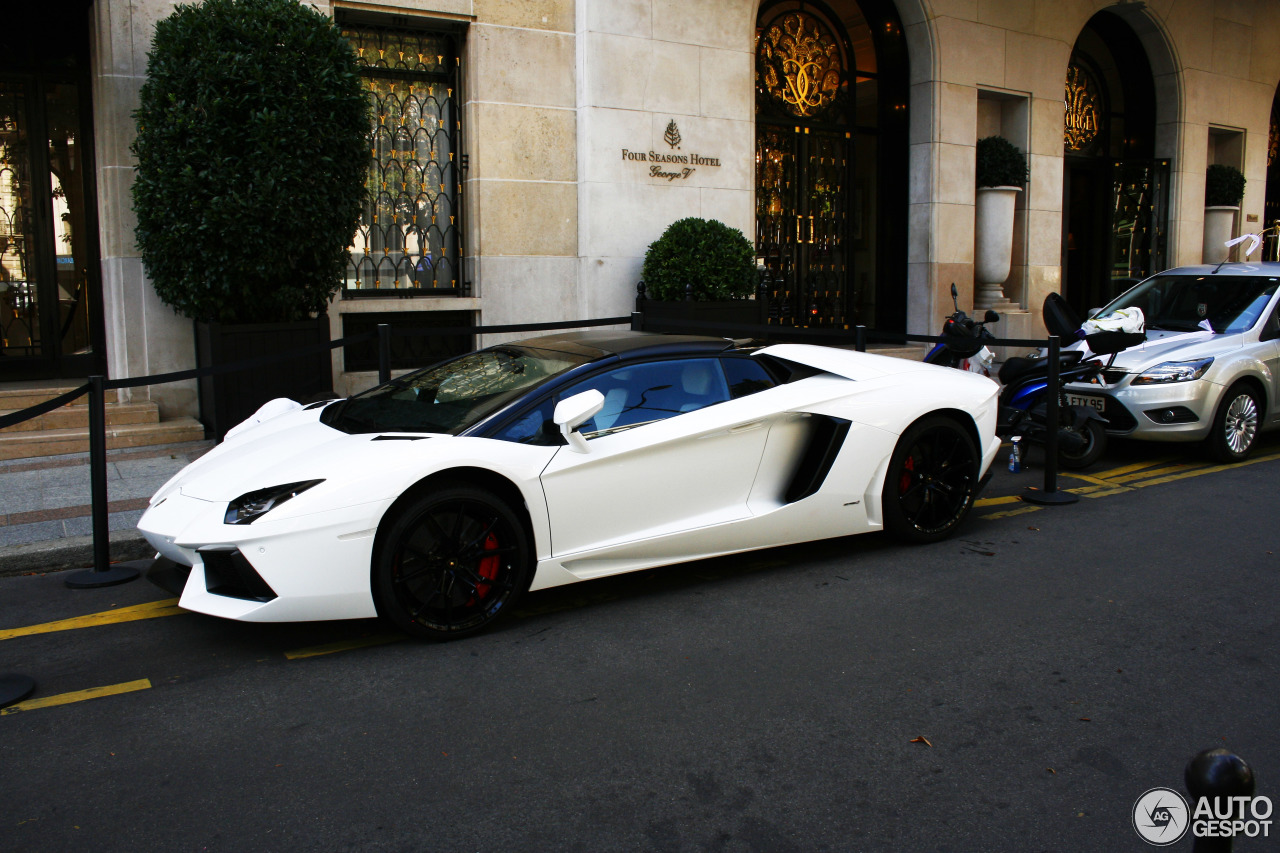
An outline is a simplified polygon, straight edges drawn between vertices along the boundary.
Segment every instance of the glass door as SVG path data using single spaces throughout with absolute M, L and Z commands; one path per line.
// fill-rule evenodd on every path
M 92 189 L 91 143 L 80 122 L 85 108 L 80 87 L 74 82 L 23 75 L 0 76 L 0 379 L 23 379 L 83 375 L 102 368 L 97 238 Z

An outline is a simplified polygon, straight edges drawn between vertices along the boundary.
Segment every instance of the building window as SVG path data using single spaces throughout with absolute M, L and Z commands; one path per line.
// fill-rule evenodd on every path
M 370 164 L 364 207 L 350 252 L 343 296 L 412 295 L 459 295 L 464 292 L 461 231 L 461 115 L 458 105 L 458 53 L 455 35 L 444 32 L 397 30 L 353 25 L 342 28 L 357 53 L 372 110 L 369 138 Z

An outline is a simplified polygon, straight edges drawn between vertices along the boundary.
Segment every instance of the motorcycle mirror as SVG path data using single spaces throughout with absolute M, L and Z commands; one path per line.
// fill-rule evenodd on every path
M 991 309 L 987 309 L 984 318 L 984 323 L 995 323 L 999 321 L 1000 317 L 998 313 Z
M 957 299 L 958 295 L 958 291 L 956 286 L 954 282 L 950 286 L 951 295 L 953 300 L 953 305 L 956 311 L 959 312 Z

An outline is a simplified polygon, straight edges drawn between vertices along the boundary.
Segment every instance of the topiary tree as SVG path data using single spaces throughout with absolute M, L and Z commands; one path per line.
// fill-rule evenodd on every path
M 718 221 L 690 217 L 673 222 L 659 239 L 650 244 L 645 257 L 642 274 L 649 298 L 665 301 L 683 301 L 686 297 L 686 285 L 692 285 L 692 296 L 695 301 L 723 300 L 748 297 L 754 293 L 757 280 L 754 246 L 741 232 Z
M 983 187 L 1012 186 L 1021 188 L 1025 185 L 1027 172 L 1026 159 L 1022 152 L 1006 139 L 998 136 L 990 136 L 978 140 L 976 144 L 976 186 Z
M 200 5 L 185 5 L 157 24 L 136 118 L 137 135 L 131 147 L 138 164 L 132 192 L 137 221 L 136 238 L 147 271 L 160 298 L 178 312 L 199 321 L 227 323 L 284 322 L 304 319 L 324 311 L 342 279 L 346 252 L 358 221 L 368 167 L 368 110 L 352 49 L 329 18 L 292 0 L 206 0 Z
M 1238 206 L 1243 198 L 1246 182 L 1246 178 L 1240 170 L 1228 165 L 1215 164 L 1209 166 L 1206 172 L 1206 183 L 1205 206 Z

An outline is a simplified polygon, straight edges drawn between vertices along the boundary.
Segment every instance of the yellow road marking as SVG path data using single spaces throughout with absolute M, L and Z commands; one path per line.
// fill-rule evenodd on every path
M 0 641 L 18 637 L 90 627 L 101 625 L 178 615 L 189 612 L 177 607 L 177 597 L 75 617 L 36 625 L 7 629 L 0 629 Z
M 1094 476 L 1072 472 L 1061 471 L 1058 476 L 1063 476 L 1089 483 L 1098 486 L 1111 486 L 1115 485 L 1113 482 Z
M 1114 469 L 1094 477 L 1087 475 L 1065 474 L 1085 481 L 1091 484 L 1062 490 L 1073 494 L 1094 498 L 1106 497 L 1133 491 L 1137 489 L 1264 462 L 1280 460 L 1280 453 L 1273 453 L 1236 463 L 1219 465 L 1189 464 L 1165 464 L 1173 460 L 1162 460 Z M 975 507 L 980 507 L 1011 503 L 1022 500 L 1020 494 L 979 500 L 975 502 Z M 1034 511 L 1041 507 L 1035 507 L 985 514 L 980 517 L 988 519 L 1002 518 Z M 1150 469 L 1152 464 L 1165 466 Z
M 1172 458 L 1159 459 L 1149 460 L 1145 462 L 1135 463 L 1097 473 L 1095 476 L 1100 479 L 1110 479 L 1115 477 L 1155 466 L 1167 465 L 1176 461 Z
M 1007 504 L 1020 501 L 1021 499 L 1020 495 L 1009 495 L 990 498 L 982 498 L 974 502 L 974 507 L 983 507 Z
M 303 659 L 335 653 L 344 651 L 396 642 L 408 639 L 403 635 L 385 634 L 351 640 L 342 641 L 285 652 L 286 659 L 293 660 Z
M 148 689 L 152 687 L 148 678 L 134 681 L 60 694 L 21 702 L 0 709 L 0 716 L 83 701 L 103 697 Z
M 1151 469 L 1110 478 L 1111 483 L 1116 484 L 1129 483 L 1170 473 L 1179 473 L 1194 470 L 1208 470 L 1211 466 L 1203 464 L 1177 464 L 1164 467 Z M 1219 465 L 1218 470 L 1222 470 Z
M 993 519 L 1010 517 L 1038 511 L 1043 507 L 1032 505 L 1028 505 L 1021 508 L 986 514 L 981 518 Z

